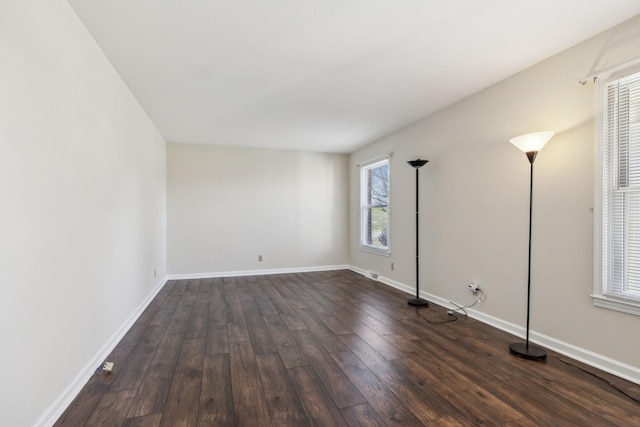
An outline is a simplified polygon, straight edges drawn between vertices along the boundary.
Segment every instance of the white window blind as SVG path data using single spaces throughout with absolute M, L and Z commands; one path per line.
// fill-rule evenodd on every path
M 596 289 L 596 294 L 600 293 L 603 297 L 623 300 L 634 304 L 640 302 L 640 71 L 626 76 L 609 80 L 603 84 L 602 139 L 602 183 L 601 240 L 601 280 L 600 289 Z

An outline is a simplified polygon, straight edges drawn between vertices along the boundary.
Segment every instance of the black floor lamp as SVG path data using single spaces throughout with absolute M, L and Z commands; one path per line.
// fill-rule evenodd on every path
M 530 194 L 529 225 L 528 260 L 527 306 L 526 329 L 526 343 L 521 342 L 509 344 L 510 352 L 516 356 L 532 360 L 542 360 L 546 358 L 546 353 L 544 349 L 529 343 L 530 298 L 531 282 L 531 247 L 532 225 L 532 203 L 533 181 L 533 167 L 534 161 L 538 153 L 555 133 L 547 130 L 523 135 L 510 139 L 510 142 L 525 153 L 530 163 Z
M 411 166 L 414 167 L 416 172 L 416 297 L 408 300 L 408 304 L 414 306 L 428 306 L 428 301 L 420 298 L 419 293 L 419 169 L 429 161 L 418 159 L 406 162 Z

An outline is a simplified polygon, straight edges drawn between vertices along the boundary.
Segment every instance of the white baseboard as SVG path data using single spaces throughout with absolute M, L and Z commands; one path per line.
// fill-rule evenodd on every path
M 97 367 L 102 363 L 120 341 L 166 283 L 169 278 L 165 277 L 159 281 L 151 292 L 119 329 L 86 365 L 58 398 L 43 412 L 34 425 L 37 427 L 45 427 L 52 426 L 72 402 L 87 382 L 95 372 Z
M 616 360 L 543 334 L 530 330 L 529 340 L 544 347 L 627 380 L 640 385 L 640 369 Z M 474 309 L 466 309 L 468 316 L 489 325 L 524 339 L 526 333 L 525 328 L 489 315 Z M 350 266 L 349 269 L 372 279 L 410 294 L 415 294 L 415 288 L 382 276 L 377 275 L 354 266 Z M 454 310 L 458 308 L 445 299 L 421 290 L 420 297 L 438 305 Z
M 332 265 L 328 266 L 318 266 L 289 268 L 271 269 L 255 270 L 235 271 L 219 272 L 198 273 L 178 274 L 171 274 L 167 276 L 169 280 L 199 279 L 208 278 L 233 277 L 264 275 L 310 272 L 327 271 L 349 269 L 349 265 Z

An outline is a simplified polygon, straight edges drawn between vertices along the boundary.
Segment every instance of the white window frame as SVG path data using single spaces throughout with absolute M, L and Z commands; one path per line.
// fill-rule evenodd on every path
M 391 162 L 390 160 L 391 154 L 386 154 L 359 164 L 360 172 L 360 227 L 359 246 L 361 250 L 381 255 L 390 256 L 391 252 L 391 183 Z M 367 243 L 368 216 L 367 213 L 370 207 L 367 200 L 368 192 L 367 171 L 387 163 L 388 168 L 387 195 L 387 226 L 386 247 L 373 245 Z
M 612 71 L 598 75 L 596 79 L 595 148 L 594 223 L 594 291 L 591 296 L 594 306 L 623 312 L 640 316 L 640 298 L 628 297 L 610 294 L 607 290 L 608 285 L 607 266 L 611 261 L 613 251 L 606 247 L 608 243 L 607 235 L 609 231 L 607 222 L 610 214 L 604 210 L 608 203 L 609 192 L 614 192 L 610 188 L 606 175 L 607 167 L 616 168 L 616 164 L 606 165 L 609 161 L 606 157 L 607 150 L 605 134 L 606 130 L 607 96 L 607 87 L 609 83 L 613 82 L 640 72 L 640 66 L 631 66 L 623 68 L 619 67 Z

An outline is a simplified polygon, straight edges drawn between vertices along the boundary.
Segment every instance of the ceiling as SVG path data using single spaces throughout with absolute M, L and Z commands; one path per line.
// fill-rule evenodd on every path
M 347 153 L 449 105 L 640 13 L 640 1 L 632 0 L 282 0 L 68 0 L 74 9 L 168 142 Z

